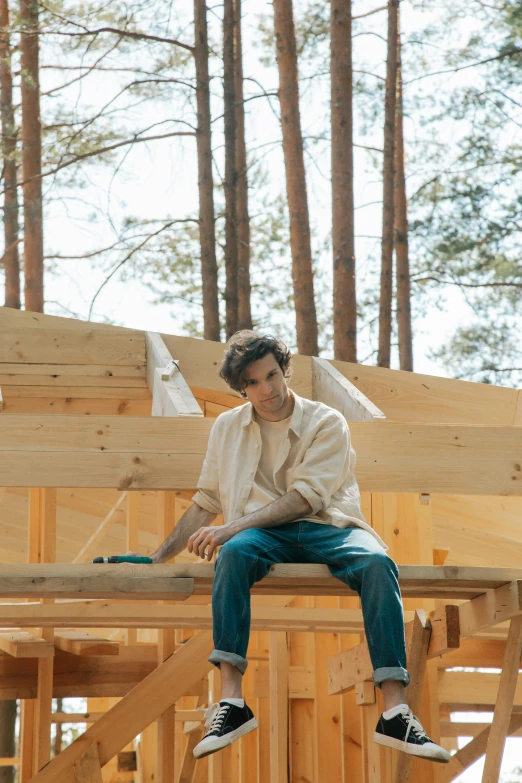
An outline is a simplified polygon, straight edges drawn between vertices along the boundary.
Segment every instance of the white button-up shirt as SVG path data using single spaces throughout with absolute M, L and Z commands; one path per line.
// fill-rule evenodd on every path
M 295 402 L 287 437 L 282 440 L 274 467 L 274 488 L 282 496 L 295 488 L 310 504 L 313 513 L 305 519 L 322 524 L 330 524 L 340 528 L 355 526 L 362 528 L 374 535 L 383 547 L 388 548 L 377 534 L 366 522 L 360 507 L 360 494 L 354 472 L 356 459 L 347 422 L 340 413 L 321 402 L 307 400 L 292 392 Z M 261 453 L 261 435 L 251 402 L 218 415 L 212 428 L 194 502 L 210 512 L 223 515 L 225 524 L 243 516 L 256 474 Z

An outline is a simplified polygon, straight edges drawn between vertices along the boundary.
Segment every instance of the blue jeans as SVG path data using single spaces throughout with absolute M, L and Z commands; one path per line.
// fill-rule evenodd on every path
M 304 521 L 283 524 L 269 529 L 251 529 L 240 532 L 222 546 L 216 562 L 212 599 L 214 640 L 215 648 L 208 661 L 216 665 L 226 662 L 236 666 L 243 674 L 247 667 L 246 657 L 250 630 L 250 587 L 266 576 L 274 563 L 325 563 L 332 574 L 358 593 L 361 599 L 366 637 L 374 670 L 373 679 L 378 687 L 384 680 L 398 680 L 407 685 L 410 678 L 406 668 L 406 658 L 403 611 L 399 585 L 397 567 L 371 533 L 357 527 L 341 528 Z

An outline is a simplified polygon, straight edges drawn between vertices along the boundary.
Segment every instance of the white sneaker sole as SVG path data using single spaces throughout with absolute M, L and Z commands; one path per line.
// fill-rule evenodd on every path
M 231 744 L 236 740 L 258 727 L 258 720 L 254 717 L 235 730 L 221 737 L 212 737 L 207 740 L 203 739 L 194 749 L 193 754 L 196 759 L 202 758 L 218 751 Z
M 375 731 L 374 736 L 374 741 L 379 744 L 387 746 L 417 757 L 441 763 L 448 763 L 451 758 L 450 754 L 444 749 L 434 744 L 429 743 L 425 745 L 413 745 L 394 738 L 388 737 Z

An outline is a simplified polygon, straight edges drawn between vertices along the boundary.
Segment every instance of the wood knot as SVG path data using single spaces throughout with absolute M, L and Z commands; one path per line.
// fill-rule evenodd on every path
M 395 535 L 398 535 L 400 531 L 399 530 L 398 528 L 395 528 L 393 532 L 394 532 Z

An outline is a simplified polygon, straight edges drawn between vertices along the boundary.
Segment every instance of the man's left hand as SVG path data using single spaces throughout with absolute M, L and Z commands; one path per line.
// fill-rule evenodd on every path
M 210 562 L 217 547 L 223 545 L 234 535 L 225 524 L 221 526 L 216 526 L 202 527 L 188 539 L 187 549 L 203 559 L 207 558 Z

